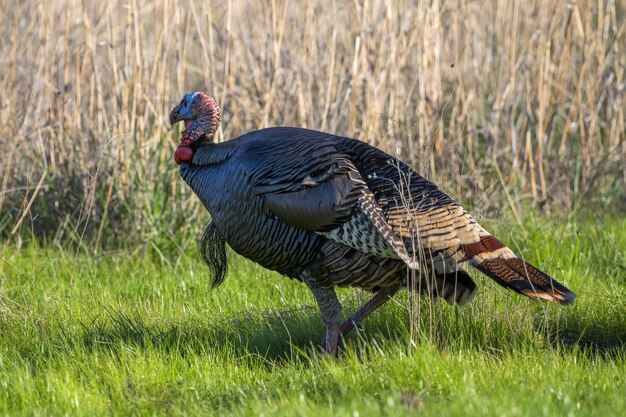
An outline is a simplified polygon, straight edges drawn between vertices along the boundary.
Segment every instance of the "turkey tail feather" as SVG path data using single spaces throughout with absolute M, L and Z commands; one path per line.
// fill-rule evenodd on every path
M 528 297 L 534 299 L 569 305 L 573 303 L 576 296 L 573 292 L 540 270 L 519 258 L 499 240 L 490 235 L 483 235 L 478 242 L 462 246 L 463 251 L 473 266 L 503 286 Z

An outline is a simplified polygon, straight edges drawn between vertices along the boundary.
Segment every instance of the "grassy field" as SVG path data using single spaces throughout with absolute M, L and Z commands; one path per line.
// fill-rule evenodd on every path
M 130 0 L 124 2 L 0 0 L 0 241 L 0 415 L 353 415 L 615 415 L 626 414 L 626 172 L 626 1 L 451 1 L 310 0 L 305 5 L 287 0 L 208 1 Z M 321 357 L 317 346 L 323 330 L 313 299 L 304 286 L 261 269 L 234 255 L 227 283 L 214 292 L 195 249 L 194 237 L 208 216 L 196 197 L 182 182 L 172 159 L 180 131 L 170 128 L 166 116 L 185 92 L 202 90 L 215 95 L 224 113 L 218 142 L 266 126 L 289 125 L 322 130 L 367 141 L 403 159 L 471 210 L 480 222 L 500 232 L 500 239 L 579 293 L 576 305 L 568 309 L 532 303 L 481 278 L 481 294 L 469 308 L 459 309 L 401 296 L 368 319 L 362 333 L 350 336 L 347 350 L 337 362 Z M 366 293 L 342 290 L 347 315 L 367 299 Z
M 336 361 L 321 357 L 316 345 L 324 334 L 316 306 L 305 286 L 264 270 L 231 254 L 231 269 L 224 286 L 212 291 L 205 267 L 182 243 L 180 251 L 164 258 L 145 252 L 70 253 L 60 248 L 35 246 L 16 250 L 6 245 L 0 255 L 0 415 L 275 415 L 354 416 L 401 415 L 546 416 L 621 415 L 626 413 L 626 270 L 626 219 L 570 223 L 566 226 L 535 218 L 526 218 L 527 228 L 504 231 L 493 224 L 503 240 L 579 293 L 575 306 L 567 308 L 534 303 L 480 278 L 481 289 L 475 301 L 466 309 L 412 300 L 404 293 L 365 322 L 362 333 L 349 337 L 347 351 Z M 342 290 L 346 315 L 366 299 L 366 293 Z M 411 304 L 420 315 L 409 314 Z

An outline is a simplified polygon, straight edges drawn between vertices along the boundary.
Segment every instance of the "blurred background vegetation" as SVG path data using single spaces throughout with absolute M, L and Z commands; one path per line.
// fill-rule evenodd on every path
M 35 236 L 58 245 L 79 245 L 92 250 L 129 245 L 165 251 L 178 244 L 177 234 L 193 235 L 206 214 L 197 200 L 180 179 L 172 158 L 180 128 L 170 129 L 166 117 L 185 92 L 200 90 L 216 95 L 225 115 L 216 139 L 223 141 L 254 129 L 278 125 L 302 126 L 365 140 L 405 160 L 470 208 L 479 216 L 500 216 L 503 210 L 522 223 L 524 209 L 544 210 L 547 216 L 570 216 L 583 209 L 622 214 L 626 211 L 626 41 L 625 2 L 620 0 L 560 1 L 439 1 L 315 0 L 307 2 L 269 1 L 164 1 L 87 2 L 66 0 L 12 2 L 0 0 L 0 223 L 0 237 L 18 244 Z

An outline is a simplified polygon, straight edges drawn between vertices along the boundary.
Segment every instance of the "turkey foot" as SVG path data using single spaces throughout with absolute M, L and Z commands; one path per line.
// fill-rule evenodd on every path
M 338 331 L 338 344 L 339 350 L 345 350 L 345 346 L 343 341 L 343 337 L 356 327 L 359 331 L 362 327 L 361 322 L 371 313 L 381 306 L 398 292 L 402 287 L 401 283 L 397 285 L 380 289 L 371 299 L 349 318 L 340 325 Z M 327 345 L 328 332 L 326 337 L 322 340 L 322 348 Z
M 345 346 L 341 332 L 338 328 L 337 337 L 337 341 L 334 348 L 335 349 L 335 353 L 330 352 L 333 348 L 333 344 L 329 342 L 329 335 L 328 331 L 322 340 L 321 345 L 322 351 L 325 353 L 329 353 L 336 357 L 339 352 L 345 351 Z
M 339 332 L 339 326 L 335 324 L 327 327 L 326 334 L 322 342 L 322 348 L 325 353 L 330 355 L 334 357 L 337 357 L 339 350 L 344 350 L 345 348 Z

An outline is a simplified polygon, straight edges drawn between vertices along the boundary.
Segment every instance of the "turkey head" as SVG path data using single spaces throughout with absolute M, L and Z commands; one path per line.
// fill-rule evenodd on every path
M 211 140 L 221 121 L 221 113 L 216 101 L 213 97 L 203 92 L 186 93 L 179 104 L 173 108 L 169 116 L 171 126 L 183 120 L 185 123 L 185 128 L 182 134 L 181 140 L 175 152 L 174 158 L 176 163 L 179 164 L 183 161 L 191 160 L 193 155 L 193 147 L 206 140 Z

